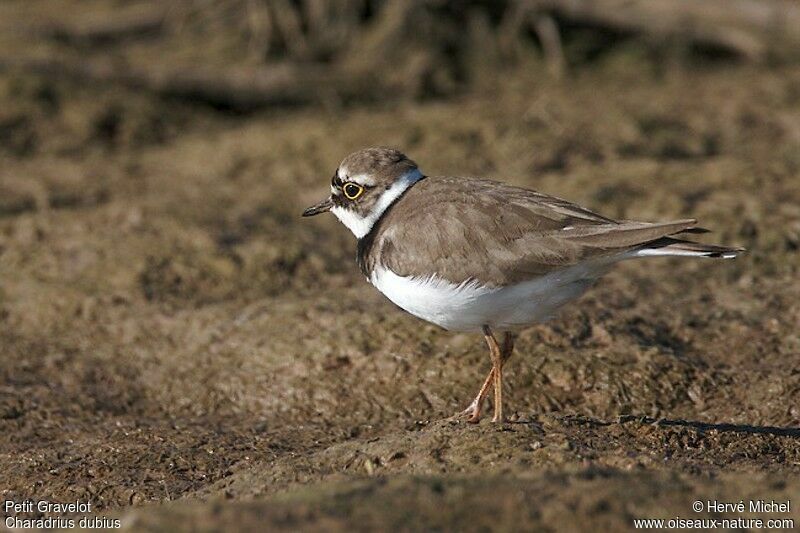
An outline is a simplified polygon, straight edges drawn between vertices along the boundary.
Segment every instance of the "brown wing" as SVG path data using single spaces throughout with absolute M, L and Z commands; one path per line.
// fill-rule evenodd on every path
M 429 177 L 414 185 L 387 212 L 370 235 L 359 245 L 359 260 L 366 275 L 378 262 L 401 276 L 427 277 L 432 272 L 454 283 L 475 280 L 496 286 L 528 280 L 592 257 L 619 253 L 657 239 L 684 231 L 695 225 L 694 219 L 663 223 L 618 222 L 562 199 L 496 182 L 469 178 Z

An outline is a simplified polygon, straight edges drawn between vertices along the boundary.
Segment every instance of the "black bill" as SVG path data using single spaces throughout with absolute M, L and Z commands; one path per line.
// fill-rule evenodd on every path
M 329 211 L 333 206 L 333 202 L 330 197 L 314 205 L 309 207 L 303 211 L 302 216 L 304 217 L 313 216 L 325 212 Z

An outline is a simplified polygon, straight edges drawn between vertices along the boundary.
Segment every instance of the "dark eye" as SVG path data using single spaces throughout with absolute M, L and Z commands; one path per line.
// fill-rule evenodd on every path
M 350 182 L 345 183 L 342 189 L 345 196 L 350 200 L 354 200 L 358 198 L 363 192 L 364 188 L 357 184 Z

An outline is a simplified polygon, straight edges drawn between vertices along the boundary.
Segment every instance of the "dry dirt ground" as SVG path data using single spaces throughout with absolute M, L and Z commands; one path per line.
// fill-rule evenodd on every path
M 0 483 L 3 499 L 91 500 L 95 510 L 147 530 L 250 528 L 333 530 L 380 528 L 477 530 L 631 528 L 633 517 L 710 517 L 689 507 L 694 500 L 793 499 L 792 513 L 766 516 L 800 518 L 800 225 L 800 70 L 715 64 L 702 68 L 650 69 L 620 60 L 606 62 L 553 83 L 523 69 L 450 100 L 234 114 L 116 89 L 5 73 L 0 80 Z M 355 241 L 332 216 L 299 219 L 302 208 L 323 197 L 338 161 L 353 149 L 376 144 L 400 146 L 428 172 L 488 175 L 578 201 L 612 217 L 652 220 L 696 217 L 713 232 L 706 240 L 748 247 L 749 253 L 735 261 L 655 259 L 622 265 L 553 322 L 525 331 L 508 374 L 506 399 L 513 421 L 505 425 L 452 423 L 445 418 L 466 406 L 490 366 L 479 336 L 447 333 L 398 311 L 361 278 L 354 263 Z

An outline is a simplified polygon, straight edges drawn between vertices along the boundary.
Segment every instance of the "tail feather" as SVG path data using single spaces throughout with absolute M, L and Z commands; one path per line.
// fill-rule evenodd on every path
M 711 233 L 711 230 L 701 227 L 692 227 L 681 231 L 679 234 L 691 233 L 694 234 L 700 234 Z
M 636 249 L 633 254 L 636 257 L 661 256 L 688 256 L 718 258 L 723 258 L 727 259 L 734 258 L 746 250 L 743 248 L 722 246 L 698 243 L 690 241 L 668 237 L 664 237 L 650 242 Z

